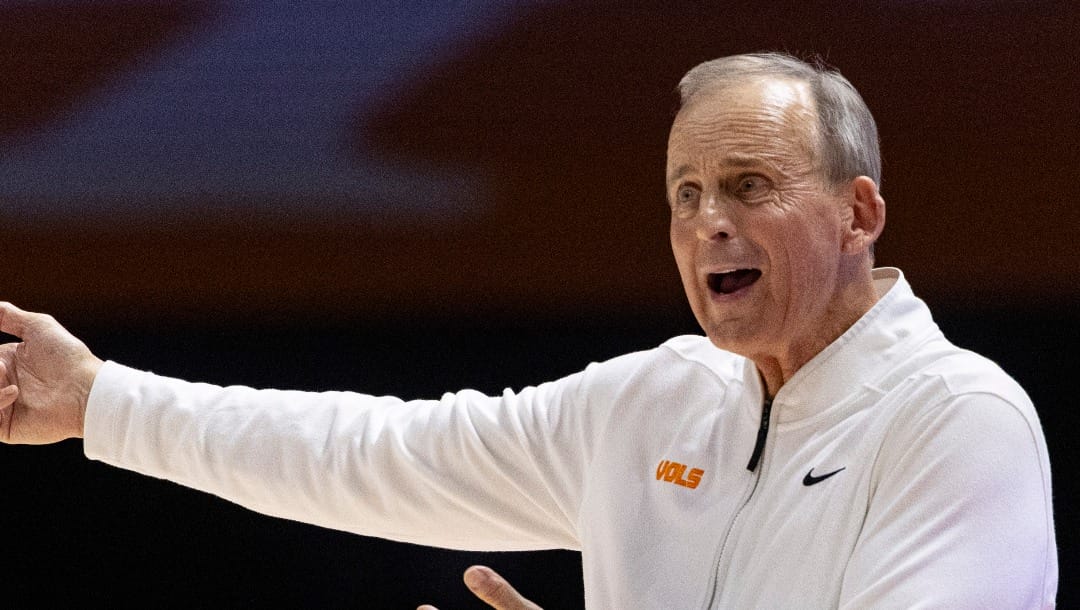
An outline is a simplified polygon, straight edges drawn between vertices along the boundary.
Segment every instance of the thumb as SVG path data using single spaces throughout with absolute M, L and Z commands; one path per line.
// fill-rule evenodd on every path
M 526 599 L 519 593 L 504 579 L 493 570 L 485 566 L 472 566 L 465 571 L 464 580 L 469 589 L 480 599 L 496 610 L 542 610 L 539 606 Z
M 7 302 L 0 302 L 0 331 L 18 338 L 22 338 L 28 328 L 33 322 L 33 315 L 20 309 L 11 303 Z

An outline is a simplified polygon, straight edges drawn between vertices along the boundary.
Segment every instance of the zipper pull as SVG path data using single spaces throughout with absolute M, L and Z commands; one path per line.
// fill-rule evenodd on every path
M 773 399 L 766 397 L 763 403 L 761 420 L 754 449 L 747 467 L 750 472 L 755 471 L 759 463 L 766 442 L 769 426 L 770 416 Z

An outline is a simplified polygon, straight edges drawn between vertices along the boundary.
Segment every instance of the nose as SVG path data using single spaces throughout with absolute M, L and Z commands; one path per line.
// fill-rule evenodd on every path
M 705 201 L 698 214 L 696 233 L 699 239 L 703 241 L 720 240 L 727 240 L 735 235 L 735 225 L 728 204 L 714 196 L 709 196 Z

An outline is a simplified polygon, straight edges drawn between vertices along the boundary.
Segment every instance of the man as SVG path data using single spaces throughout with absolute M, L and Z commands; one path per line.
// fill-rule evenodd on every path
M 949 344 L 897 269 L 872 269 L 873 245 L 885 225 L 876 126 L 860 96 L 841 75 L 777 54 L 728 57 L 694 67 L 680 83 L 682 103 L 669 135 L 667 172 L 672 246 L 688 299 L 707 337 L 677 337 L 652 350 L 622 356 L 554 382 L 492 397 L 468 391 L 414 403 L 345 393 L 308 394 L 192 384 L 101 362 L 50 318 L 3 305 L 0 329 L 24 339 L 0 350 L 0 441 L 41 443 L 82 436 L 88 457 L 208 491 L 268 514 L 369 535 L 454 548 L 500 550 L 566 548 L 582 550 L 587 606 L 599 608 L 901 607 L 1044 608 L 1055 605 L 1057 570 L 1048 457 L 1037 414 L 1022 389 L 990 361 Z M 498 576 L 476 567 L 469 578 Z

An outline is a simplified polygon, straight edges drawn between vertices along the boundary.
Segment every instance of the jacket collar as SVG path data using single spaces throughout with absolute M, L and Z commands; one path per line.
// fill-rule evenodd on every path
M 798 370 L 778 392 L 774 400 L 774 408 L 778 406 L 780 423 L 795 421 L 819 413 L 857 393 L 879 390 L 875 382 L 892 372 L 907 354 L 931 335 L 941 334 L 924 302 L 913 294 L 910 286 L 898 268 L 874 268 L 872 278 L 879 297 L 877 303 L 843 334 Z

